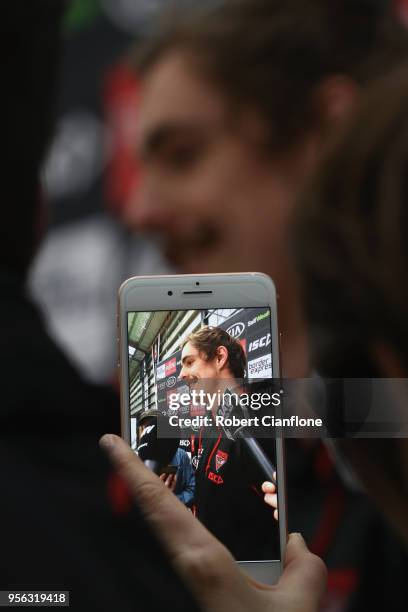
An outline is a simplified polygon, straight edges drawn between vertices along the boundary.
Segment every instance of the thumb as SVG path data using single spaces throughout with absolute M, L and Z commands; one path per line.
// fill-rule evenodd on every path
M 294 533 L 289 536 L 286 551 L 284 565 L 284 571 L 279 582 L 278 586 L 288 590 L 295 589 L 298 593 L 302 593 L 306 600 L 317 605 L 326 591 L 327 581 L 327 570 L 323 561 L 317 556 L 311 553 L 307 547 L 303 538 L 299 533 Z

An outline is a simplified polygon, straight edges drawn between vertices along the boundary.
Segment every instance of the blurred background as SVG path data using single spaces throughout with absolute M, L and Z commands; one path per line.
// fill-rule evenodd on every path
M 31 273 L 31 289 L 34 297 L 46 314 L 50 332 L 88 379 L 97 382 L 109 381 L 113 375 L 116 360 L 115 317 L 117 289 L 123 280 L 131 275 L 166 273 L 169 269 L 156 245 L 150 240 L 127 230 L 122 213 L 128 194 L 134 189 L 138 176 L 132 148 L 134 141 L 134 110 L 137 106 L 138 90 L 134 77 L 122 66 L 121 57 L 152 25 L 163 9 L 168 9 L 169 0 L 72 0 L 65 15 L 63 57 L 56 130 L 44 170 L 44 179 L 50 226 Z M 177 4 L 190 4 L 204 0 L 180 0 Z

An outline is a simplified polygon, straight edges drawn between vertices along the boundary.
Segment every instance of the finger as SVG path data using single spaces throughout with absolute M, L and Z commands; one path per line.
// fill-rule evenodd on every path
M 264 497 L 265 502 L 272 507 L 272 508 L 277 509 L 278 505 L 277 500 L 277 494 L 265 494 Z
M 165 482 L 166 478 L 166 474 L 165 473 L 161 473 L 159 477 L 162 482 Z
M 265 481 L 262 485 L 262 491 L 265 493 L 274 493 L 276 492 L 276 488 L 274 484 L 271 482 Z
M 244 605 L 250 606 L 253 594 L 243 574 L 238 568 L 229 552 L 192 514 L 167 488 L 163 487 L 158 477 L 147 469 L 126 443 L 119 437 L 109 434 L 100 439 L 100 445 L 108 454 L 116 469 L 127 483 L 141 510 L 166 548 L 172 562 L 181 575 L 208 609 L 217 609 L 217 601 L 228 598 L 229 603 L 239 610 L 245 609 Z
M 288 591 L 293 588 L 302 598 L 306 598 L 311 606 L 315 605 L 317 606 L 326 590 L 327 582 L 327 571 L 326 567 L 321 559 L 309 551 L 303 538 L 300 534 L 291 534 L 287 543 L 284 567 L 284 571 L 277 586 Z
M 175 474 L 173 477 L 171 489 L 173 493 L 174 492 L 176 488 L 177 481 L 177 477 Z
M 186 512 L 184 506 L 175 499 L 173 495 L 161 486 L 160 482 L 152 472 L 146 468 L 123 440 L 116 436 L 110 435 L 102 438 L 100 443 L 103 449 L 107 451 L 117 470 L 125 480 L 136 499 L 142 511 L 147 517 L 149 521 L 157 526 L 157 532 L 169 550 L 170 554 L 178 555 L 180 547 L 185 543 L 191 546 L 195 546 L 207 541 L 206 533 L 201 531 L 200 524 L 193 516 Z M 167 528 L 171 521 L 172 529 Z M 166 480 L 168 475 L 164 475 Z
M 280 520 L 279 519 L 278 513 L 278 509 L 276 509 L 273 514 L 276 521 Z

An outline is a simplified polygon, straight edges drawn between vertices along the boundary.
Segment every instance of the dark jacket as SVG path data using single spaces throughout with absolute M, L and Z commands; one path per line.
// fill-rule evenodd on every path
M 265 503 L 261 487 L 264 478 L 258 473 L 251 457 L 249 457 L 242 440 L 232 441 L 220 435 L 218 438 L 209 438 L 204 440 L 203 449 L 196 472 L 196 499 L 197 517 L 214 535 L 224 543 L 238 561 L 277 560 L 281 558 L 280 552 L 278 523 L 273 519 L 273 510 Z M 276 464 L 274 450 L 270 456 Z
M 134 505 L 123 482 L 115 475 L 98 445 L 98 438 L 105 432 L 119 432 L 119 403 L 114 391 L 86 383 L 47 334 L 37 309 L 27 300 L 18 284 L 4 274 L 0 276 L 0 346 L 1 358 L 0 449 L 0 543 L 0 590 L 70 590 L 70 609 L 102 612 L 169 609 L 191 611 L 196 609 L 192 598 L 176 576 L 150 528 Z

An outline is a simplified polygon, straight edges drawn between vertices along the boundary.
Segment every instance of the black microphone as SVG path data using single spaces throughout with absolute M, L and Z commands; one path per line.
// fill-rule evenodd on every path
M 178 448 L 180 442 L 179 438 L 166 438 L 158 437 L 157 422 L 147 426 L 144 430 L 137 448 L 137 453 L 140 458 L 149 469 L 158 475 L 162 473 L 163 468 L 170 464 Z
M 250 436 L 246 436 L 241 429 L 237 435 L 253 460 L 262 473 L 266 480 L 276 484 L 273 474 L 276 472 L 276 468 L 269 459 L 257 440 Z
M 227 438 L 234 441 L 239 439 L 258 468 L 266 480 L 276 484 L 275 478 L 272 476 L 276 471 L 276 467 L 269 459 L 257 440 L 249 433 L 245 434 L 245 427 L 229 427 L 224 424 L 222 428 Z M 240 419 L 244 418 L 248 419 L 250 416 L 247 407 L 240 402 L 238 394 L 232 394 L 231 391 L 227 390 L 222 402 L 217 411 L 217 414 L 229 418 L 235 415 Z M 237 401 L 231 401 L 230 397 L 238 397 Z

